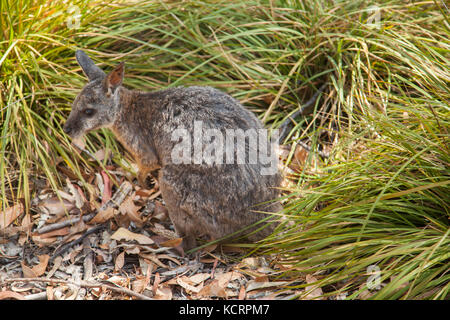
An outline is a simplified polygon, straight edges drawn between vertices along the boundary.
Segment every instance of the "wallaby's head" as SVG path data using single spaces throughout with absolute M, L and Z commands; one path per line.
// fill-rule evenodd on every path
M 119 88 L 122 84 L 124 72 L 124 66 L 123 62 L 107 75 L 82 51 L 78 50 L 76 54 L 77 61 L 88 78 L 89 82 L 82 90 L 74 100 L 71 112 L 64 126 L 64 132 L 74 138 L 79 138 L 84 134 L 92 130 L 112 125 L 119 110 L 120 96 L 120 92 Z

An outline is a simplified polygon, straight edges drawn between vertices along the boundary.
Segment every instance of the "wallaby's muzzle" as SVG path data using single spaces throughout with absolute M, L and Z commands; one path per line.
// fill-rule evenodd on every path
M 63 130 L 66 134 L 73 138 L 78 134 L 79 129 L 77 123 L 72 120 L 71 119 L 69 115 L 69 118 L 64 125 Z
M 72 130 L 73 129 L 69 126 L 67 125 L 64 125 L 63 129 L 64 133 L 68 134 L 69 136 L 70 134 Z

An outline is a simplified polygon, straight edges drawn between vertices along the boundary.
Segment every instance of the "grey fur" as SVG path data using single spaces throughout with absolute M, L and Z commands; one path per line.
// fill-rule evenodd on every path
M 128 90 L 120 85 L 112 95 L 108 89 L 107 80 L 111 74 L 88 83 L 74 101 L 73 108 L 63 130 L 73 137 L 78 137 L 91 130 L 103 127 L 109 127 L 119 140 L 135 158 L 140 169 L 139 180 L 143 181 L 148 173 L 160 168 L 158 178 L 162 195 L 167 207 L 170 218 L 186 249 L 196 246 L 195 237 L 206 236 L 211 239 L 217 239 L 239 230 L 258 221 L 268 215 L 255 211 L 276 212 L 282 209 L 281 204 L 274 200 L 279 197 L 280 174 L 266 175 L 261 174 L 262 163 L 250 164 L 192 164 L 176 164 L 172 161 L 171 152 L 177 141 L 172 141 L 172 133 L 181 126 L 192 134 L 194 121 L 202 121 L 204 129 L 216 129 L 223 133 L 228 129 L 262 129 L 261 122 L 232 97 L 211 87 L 180 87 L 152 92 L 141 92 Z M 275 223 L 270 223 L 264 228 L 246 237 L 251 241 L 262 239 L 273 231 Z M 84 113 L 86 109 L 95 109 L 95 114 L 88 116 Z M 245 231 L 246 235 L 256 228 Z

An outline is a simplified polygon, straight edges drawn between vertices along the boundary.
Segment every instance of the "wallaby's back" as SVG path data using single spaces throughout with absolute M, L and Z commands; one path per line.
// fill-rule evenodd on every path
M 214 239 L 229 235 L 268 216 L 256 211 L 271 212 L 279 211 L 281 207 L 278 202 L 260 205 L 257 204 L 275 200 L 279 194 L 278 188 L 280 181 L 280 174 L 261 175 L 262 163 L 227 164 L 224 158 L 223 164 L 192 163 L 195 156 L 194 140 L 195 122 L 201 123 L 203 133 L 208 129 L 218 129 L 226 138 L 226 130 L 241 129 L 245 131 L 249 129 L 262 129 L 262 124 L 252 113 L 245 109 L 232 97 L 218 90 L 208 87 L 178 87 L 150 93 L 138 94 L 129 102 L 131 109 L 122 113 L 125 117 L 134 119 L 135 123 L 133 137 L 143 137 L 136 143 L 144 149 L 153 148 L 160 164 L 159 182 L 163 198 L 168 206 L 169 214 L 179 234 L 193 245 L 192 235 L 206 235 Z M 191 135 L 190 163 L 173 163 L 173 150 L 179 140 L 173 142 L 172 133 L 181 128 Z M 268 235 L 274 229 L 270 226 L 249 237 L 250 240 L 256 240 Z M 252 146 L 246 144 L 246 161 Z M 120 119 L 122 125 L 130 120 Z M 237 150 L 234 150 L 234 159 L 237 159 Z M 138 133 L 146 132 L 143 136 Z

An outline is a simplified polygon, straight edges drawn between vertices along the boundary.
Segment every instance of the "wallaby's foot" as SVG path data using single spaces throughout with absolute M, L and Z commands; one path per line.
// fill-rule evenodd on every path
M 154 187 L 155 189 L 159 189 L 159 185 L 156 177 L 158 176 L 158 171 L 156 170 L 150 171 L 152 170 L 140 170 L 137 174 L 137 178 L 139 186 L 143 188 L 148 189 L 151 183 L 152 182 L 154 182 Z M 152 180 L 149 184 L 147 178 L 152 178 L 150 179 Z
M 154 183 L 154 187 L 152 187 L 156 190 L 160 189 L 158 179 L 157 181 L 158 173 L 155 171 L 154 171 L 150 173 L 150 177 L 152 178 L 152 182 Z
M 147 187 L 146 179 L 147 181 L 148 172 L 139 171 L 137 175 L 138 185 L 141 187 L 146 189 Z
M 189 236 L 183 236 L 183 238 L 182 247 L 185 253 L 190 250 L 195 248 L 197 246 L 197 242 L 195 236 L 191 236 L 191 235 Z

